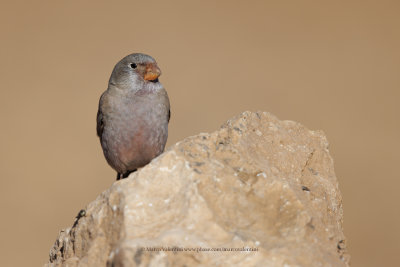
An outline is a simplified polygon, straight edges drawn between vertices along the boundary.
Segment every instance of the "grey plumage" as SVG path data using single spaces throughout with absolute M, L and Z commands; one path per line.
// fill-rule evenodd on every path
M 100 98 L 97 116 L 97 132 L 106 159 L 110 166 L 118 172 L 117 178 L 126 177 L 129 173 L 146 164 L 163 152 L 168 136 L 168 124 L 170 116 L 170 106 L 167 93 L 158 79 L 161 72 L 153 58 L 147 55 L 138 53 L 129 55 L 117 63 L 111 75 L 107 89 Z

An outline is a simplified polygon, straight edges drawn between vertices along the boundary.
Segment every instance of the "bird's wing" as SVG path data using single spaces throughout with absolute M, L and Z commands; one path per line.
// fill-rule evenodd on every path
M 96 128 L 98 137 L 102 138 L 101 137 L 103 132 L 104 126 L 103 116 L 102 109 L 102 105 L 103 99 L 104 94 L 100 97 L 98 110 L 97 115 L 97 126 Z
M 96 128 L 98 137 L 100 137 L 101 138 L 104 126 L 103 119 L 103 115 L 101 111 L 101 109 L 99 109 L 97 115 L 97 126 Z
M 168 113 L 168 123 L 169 123 L 171 115 L 171 112 L 169 108 Z

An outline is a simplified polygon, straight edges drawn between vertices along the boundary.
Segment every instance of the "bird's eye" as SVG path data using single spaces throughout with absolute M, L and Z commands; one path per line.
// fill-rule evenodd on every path
M 134 69 L 137 68 L 137 64 L 133 63 L 132 64 L 131 62 L 130 67 Z

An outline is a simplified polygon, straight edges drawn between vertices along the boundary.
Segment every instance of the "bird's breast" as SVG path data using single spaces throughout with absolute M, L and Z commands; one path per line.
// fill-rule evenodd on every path
M 161 153 L 164 149 L 168 134 L 168 116 L 169 104 L 167 96 L 156 94 L 146 94 L 132 97 L 124 97 L 120 99 L 114 99 L 114 102 L 110 104 L 112 111 L 106 121 L 104 132 L 104 139 L 107 144 L 105 144 L 109 149 L 113 156 L 117 158 L 125 165 L 127 169 L 140 167 L 146 164 Z

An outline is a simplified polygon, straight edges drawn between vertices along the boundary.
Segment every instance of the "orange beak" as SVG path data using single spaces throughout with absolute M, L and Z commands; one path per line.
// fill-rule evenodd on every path
M 148 80 L 150 81 L 155 80 L 161 75 L 161 71 L 157 65 L 152 63 L 148 64 L 147 63 L 146 70 L 144 77 L 144 80 Z

